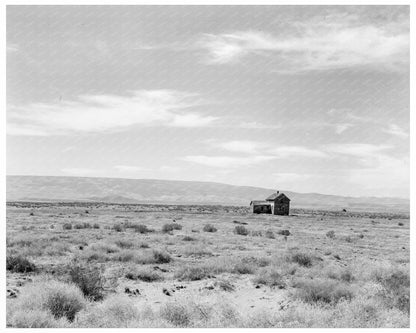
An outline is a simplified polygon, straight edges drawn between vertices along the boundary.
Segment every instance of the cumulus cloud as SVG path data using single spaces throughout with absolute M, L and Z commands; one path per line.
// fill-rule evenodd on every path
M 409 133 L 405 130 L 399 126 L 395 124 L 391 124 L 387 127 L 389 128 L 384 129 L 384 132 L 400 138 L 402 139 L 406 139 L 409 137 Z
M 380 152 L 382 154 L 387 150 L 393 148 L 393 146 L 384 144 L 380 145 L 369 144 L 357 143 L 344 143 L 340 144 L 329 144 L 323 147 L 326 152 L 336 154 L 346 155 L 358 157 L 364 157 L 371 156 L 369 157 L 379 156 Z
M 291 71 L 320 70 L 367 65 L 376 68 L 380 67 L 394 69 L 408 63 L 409 53 L 409 29 L 408 20 L 401 18 L 396 21 L 377 24 L 370 22 L 365 22 L 355 15 L 345 16 L 330 15 L 322 18 L 317 17 L 304 22 L 290 22 L 286 24 L 290 29 L 286 32 L 281 32 L 272 34 L 261 31 L 238 31 L 220 34 L 206 34 L 198 41 L 198 46 L 208 51 L 205 61 L 210 64 L 224 64 L 236 62 L 250 55 L 275 57 L 282 66 L 281 70 Z
M 317 149 L 313 149 L 305 147 L 299 146 L 282 146 L 272 149 L 270 152 L 274 154 L 276 156 L 280 157 L 280 158 L 297 156 L 298 157 L 319 158 L 324 158 L 328 156 L 325 152 L 322 151 Z
M 237 157 L 225 156 L 217 156 L 197 155 L 185 156 L 187 157 L 181 158 L 185 161 L 217 168 L 234 168 L 248 166 L 258 164 L 263 162 L 270 161 L 276 158 L 275 156 L 261 155 Z
M 323 158 L 328 156 L 326 153 L 320 150 L 302 146 L 297 146 L 277 145 L 270 142 L 262 142 L 246 140 L 236 140 L 232 141 L 221 142 L 211 141 L 207 143 L 213 147 L 233 152 L 251 154 L 257 154 L 261 153 L 273 156 L 276 158 L 297 157 L 319 157 Z
M 153 126 L 196 127 L 206 126 L 214 121 L 216 117 L 205 116 L 188 109 L 197 106 L 201 103 L 197 95 L 171 90 L 139 90 L 125 96 L 115 95 L 83 95 L 74 100 L 64 101 L 53 103 L 34 103 L 26 105 L 9 105 L 7 113 L 7 130 L 10 135 L 63 135 L 73 133 L 102 132 L 122 130 L 134 125 Z

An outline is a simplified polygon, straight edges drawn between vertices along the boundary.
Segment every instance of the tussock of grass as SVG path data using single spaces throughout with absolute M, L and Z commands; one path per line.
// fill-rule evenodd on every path
M 341 300 L 351 300 L 353 297 L 353 292 L 347 286 L 331 280 L 321 279 L 315 279 L 311 280 L 299 280 L 294 283 L 294 285 L 297 289 L 294 295 L 294 299 L 299 299 L 307 303 L 314 304 L 324 303 L 328 303 L 335 304 Z
M 68 327 L 69 323 L 63 318 L 57 319 L 48 311 L 42 310 L 18 310 L 8 315 L 8 325 L 15 328 L 59 328 Z
M 234 229 L 234 233 L 240 235 L 246 236 L 250 233 L 249 232 L 244 226 L 236 226 Z
M 159 281 L 163 280 L 163 277 L 153 270 L 149 269 L 136 269 L 126 273 L 125 277 L 131 280 L 140 280 L 146 282 L 150 282 Z
M 286 255 L 286 261 L 290 262 L 294 262 L 304 267 L 311 267 L 312 265 L 313 260 L 312 256 L 302 252 L 293 252 L 295 253 L 290 253 Z
M 217 227 L 216 229 L 213 225 L 209 224 L 207 224 L 203 227 L 203 231 L 206 232 L 215 232 L 217 231 Z
M 31 247 L 35 244 L 37 240 L 33 236 L 29 235 L 17 235 L 11 239 L 7 238 L 6 241 L 7 247 Z
M 120 251 L 120 248 L 118 247 L 114 244 L 102 242 L 98 242 L 100 243 L 94 243 L 89 246 L 90 249 L 94 251 L 97 251 L 101 253 L 108 254 L 112 254 Z
M 16 307 L 20 310 L 31 311 L 46 311 L 52 314 L 55 319 L 65 318 L 71 322 L 74 320 L 76 314 L 85 307 L 86 303 L 81 290 L 73 284 L 64 283 L 54 280 L 48 280 L 27 284 L 22 288 L 20 297 L 18 298 Z
M 231 292 L 235 291 L 235 287 L 230 281 L 224 280 L 220 280 L 215 282 L 215 285 L 219 287 L 221 291 L 222 290 L 227 292 Z
M 63 230 L 71 230 L 72 228 L 72 224 L 70 223 L 64 223 L 63 226 Z
M 393 268 L 389 270 L 379 271 L 375 272 L 374 277 L 376 281 L 382 285 L 383 289 L 379 294 L 385 302 L 385 303 L 397 308 L 401 311 L 408 313 L 410 313 L 410 277 L 409 273 L 397 268 Z
M 115 240 L 114 243 L 117 247 L 124 249 L 129 249 L 135 247 L 135 242 L 131 241 L 132 240 L 119 239 L 117 240 Z
M 188 241 L 186 242 L 191 241 L 195 241 L 195 238 L 194 238 L 190 236 L 186 236 L 182 238 L 182 241 Z
M 332 267 L 328 267 L 325 269 L 327 277 L 331 278 L 329 279 L 340 280 L 349 283 L 353 282 L 355 279 L 355 277 L 352 272 L 349 268 L 339 269 L 341 268 Z
M 214 254 L 207 248 L 200 246 L 202 245 L 197 245 L 189 244 L 184 248 L 183 253 L 186 256 L 193 256 L 200 257 L 207 256 L 211 256 Z
M 274 268 L 263 268 L 265 269 L 261 269 L 253 280 L 253 283 L 259 285 L 266 285 L 270 287 L 277 287 L 284 288 L 286 284 L 281 273 L 279 271 Z
M 162 228 L 162 232 L 165 233 L 169 233 L 173 231 L 174 230 L 181 230 L 183 226 L 177 223 L 170 223 L 168 224 L 164 224 Z
M 253 264 L 248 263 L 244 262 L 240 262 L 236 264 L 232 267 L 231 273 L 243 275 L 244 274 L 254 274 L 255 270 L 256 270 Z
M 347 236 L 346 235 L 345 240 L 347 243 L 352 243 L 353 242 L 353 238 L 351 236 Z
M 86 249 L 88 250 L 83 251 L 77 255 L 77 259 L 81 260 L 85 260 L 87 262 L 97 261 L 98 262 L 106 262 L 112 259 L 111 258 L 108 254 L 106 254 L 99 250 L 90 249 Z
M 256 237 L 262 237 L 263 234 L 262 231 L 258 230 L 253 230 L 255 231 L 251 231 L 251 236 Z
M 6 269 L 9 271 L 17 273 L 27 273 L 36 271 L 36 267 L 35 264 L 28 259 L 21 256 L 16 256 L 8 255 L 6 258 Z
M 78 223 L 74 225 L 74 229 L 88 229 L 92 228 L 91 224 L 86 222 L 82 223 Z
M 290 231 L 285 229 L 286 230 L 279 230 L 277 233 L 280 235 L 286 236 L 290 236 L 291 235 Z
M 151 252 L 153 260 L 152 264 L 153 263 L 157 263 L 161 264 L 168 263 L 171 261 L 171 257 L 167 252 L 158 250 L 154 250 Z
M 127 262 L 133 262 L 139 264 L 161 264 L 168 263 L 172 260 L 170 255 L 167 252 L 158 250 L 143 251 L 129 250 L 123 250 L 113 255 L 112 260 L 116 261 Z
M 271 239 L 275 239 L 275 236 L 273 231 L 271 230 L 267 230 L 265 233 L 265 237 Z
M 211 273 L 209 268 L 205 266 L 187 266 L 181 268 L 175 272 L 174 277 L 175 278 L 181 281 L 195 281 L 213 277 L 213 274 Z
M 48 255 L 51 256 L 62 256 L 68 254 L 66 253 L 71 251 L 69 244 L 62 242 L 64 243 L 53 243 L 48 246 L 50 247 L 45 248 L 44 252 Z
M 112 228 L 114 230 L 117 232 L 121 232 L 125 231 L 125 227 L 121 224 L 117 223 L 118 224 L 114 224 Z
M 77 327 L 102 328 L 115 328 L 138 327 L 140 320 L 140 314 L 138 309 L 130 299 L 125 296 L 117 295 L 106 298 L 102 303 L 98 303 L 94 306 L 81 311 L 77 317 Z
M 146 225 L 139 224 L 137 225 L 132 225 L 132 227 L 135 231 L 135 232 L 139 233 L 144 234 L 152 232 L 153 231 L 146 226 Z
M 177 303 L 169 303 L 165 305 L 160 309 L 160 315 L 162 318 L 175 326 L 180 327 L 186 327 L 190 324 L 191 320 L 191 316 L 187 308 Z
M 326 234 L 326 237 L 331 238 L 329 239 L 334 239 L 335 237 L 335 231 L 331 230 L 332 231 L 328 231 Z
M 78 263 L 72 263 L 69 267 L 69 278 L 71 282 L 78 286 L 82 292 L 84 296 L 91 300 L 96 301 L 103 299 L 104 295 L 104 286 L 105 280 L 100 269 L 100 268 L 92 266 L 85 266 Z

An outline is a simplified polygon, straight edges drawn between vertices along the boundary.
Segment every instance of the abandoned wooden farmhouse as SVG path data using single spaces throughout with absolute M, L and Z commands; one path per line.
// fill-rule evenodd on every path
M 277 191 L 262 201 L 251 201 L 250 206 L 252 213 L 261 214 L 286 215 L 289 215 L 290 200 L 284 193 L 280 193 Z

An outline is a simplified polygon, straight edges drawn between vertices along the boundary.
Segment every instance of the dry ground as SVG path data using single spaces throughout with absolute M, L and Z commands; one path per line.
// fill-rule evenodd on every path
M 193 206 L 74 204 L 9 203 L 7 207 L 7 325 L 14 327 L 162 327 L 178 326 L 201 327 L 409 327 L 409 217 L 404 215 L 292 210 L 292 216 L 253 215 L 246 208 L 211 206 Z M 78 287 L 82 285 L 80 278 L 87 287 L 82 294 Z M 284 230 L 289 230 L 290 236 L 284 236 Z M 173 223 L 175 230 L 165 226 Z

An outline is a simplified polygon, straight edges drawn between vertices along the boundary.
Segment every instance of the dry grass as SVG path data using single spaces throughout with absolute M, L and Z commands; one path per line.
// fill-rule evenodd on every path
M 209 224 L 207 224 L 203 227 L 203 231 L 206 232 L 215 232 L 217 231 L 217 227 L 216 229 L 213 225 Z
M 234 233 L 238 235 L 248 236 L 247 235 L 249 234 L 249 230 L 243 226 L 236 226 L 234 229 Z
M 66 318 L 71 323 L 74 319 L 76 314 L 85 307 L 86 302 L 80 289 L 74 285 L 61 282 L 54 280 L 40 281 L 32 283 L 25 286 L 22 290 L 22 294 L 17 301 L 15 308 L 22 311 L 33 312 L 42 311 L 51 315 L 56 319 Z
M 97 301 L 103 299 L 104 295 L 104 278 L 100 268 L 96 266 L 84 265 L 75 262 L 70 265 L 68 269 L 69 273 L 69 280 L 73 283 L 79 287 L 85 297 L 93 301 Z
M 36 268 L 35 264 L 26 258 L 20 256 L 16 256 L 8 255 L 6 258 L 6 269 L 9 271 L 17 273 L 28 273 L 33 272 L 37 269 Z
M 138 280 L 146 282 L 162 281 L 164 279 L 163 276 L 151 269 L 147 268 L 142 268 L 140 269 L 135 269 L 130 271 L 125 275 L 127 279 L 134 280 Z
M 297 211 L 295 216 L 251 215 L 243 207 L 77 204 L 23 204 L 7 205 L 7 294 L 7 326 L 12 327 L 286 327 L 409 327 L 409 301 L 409 220 L 402 216 L 377 214 Z M 165 225 L 169 225 L 167 233 L 163 232 Z M 29 273 L 31 265 L 37 268 Z M 74 257 L 78 266 L 71 263 Z
M 294 287 L 298 289 L 294 292 L 294 298 L 302 300 L 304 302 L 312 304 L 317 304 L 328 303 L 335 304 L 342 300 L 351 300 L 353 297 L 353 293 L 351 288 L 347 286 L 333 281 L 329 281 L 324 279 L 320 279 L 308 280 L 302 279 L 294 282 Z

